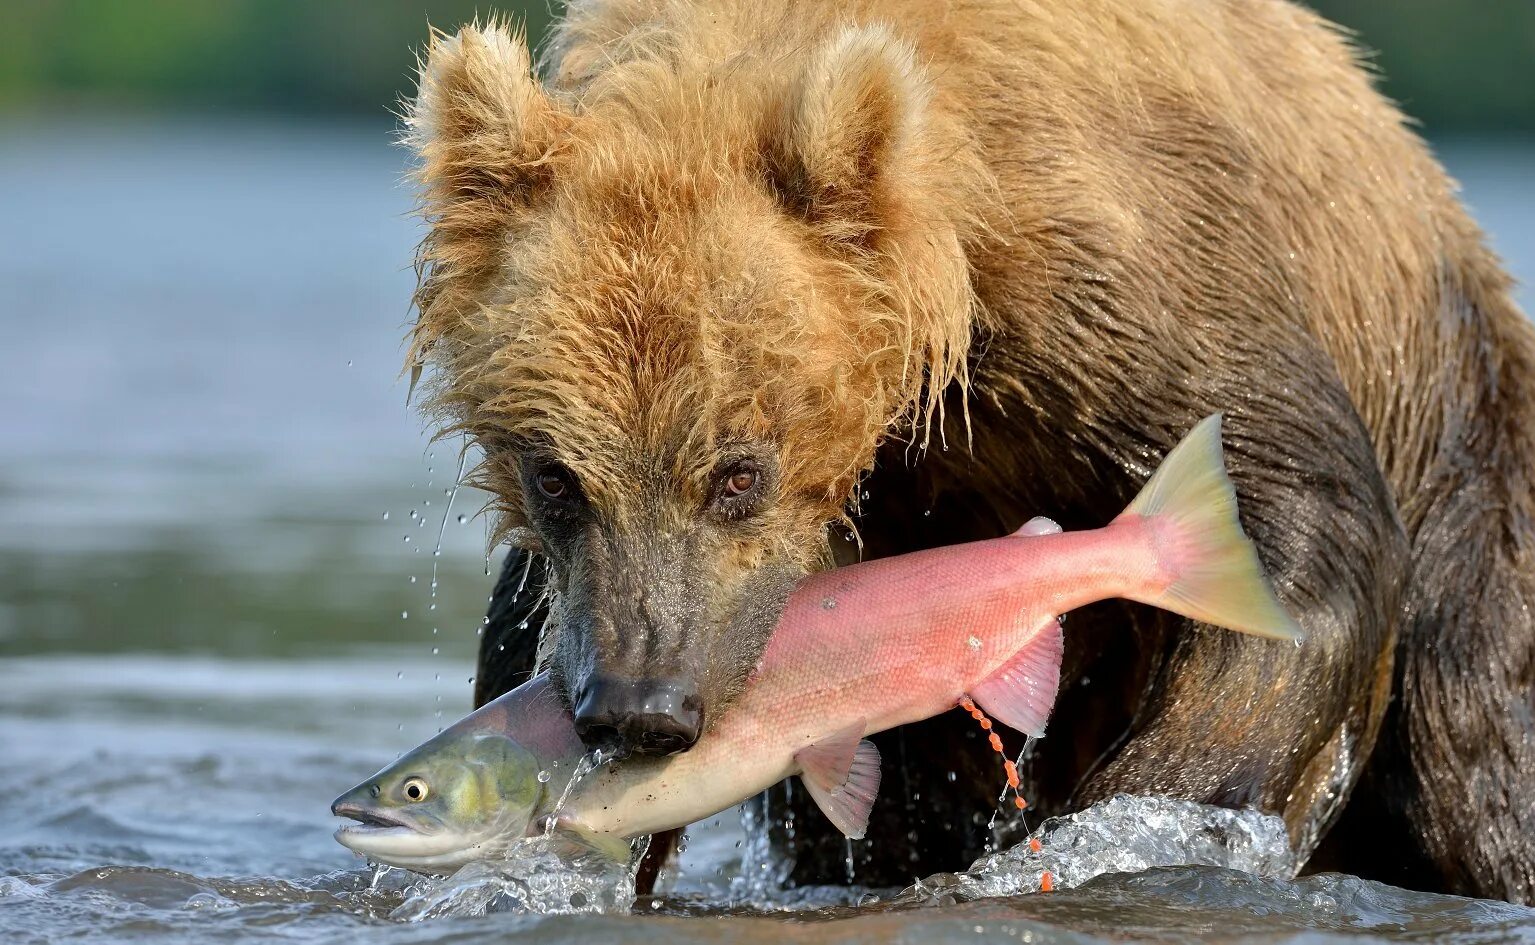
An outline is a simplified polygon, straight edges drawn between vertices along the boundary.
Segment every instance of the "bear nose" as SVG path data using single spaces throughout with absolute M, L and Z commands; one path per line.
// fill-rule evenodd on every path
M 695 743 L 702 729 L 702 712 L 696 686 L 689 680 L 680 678 L 632 679 L 593 673 L 581 689 L 575 703 L 574 717 L 577 734 L 588 748 L 617 753 L 620 757 L 628 754 L 665 755 L 686 750 Z

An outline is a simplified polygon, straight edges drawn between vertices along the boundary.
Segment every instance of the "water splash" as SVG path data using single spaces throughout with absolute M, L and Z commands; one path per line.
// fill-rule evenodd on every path
M 781 789 L 786 793 L 782 808 L 788 812 L 784 826 L 787 837 L 792 840 L 793 825 L 791 808 L 788 803 L 791 782 L 785 781 L 742 804 L 739 809 L 743 838 L 740 850 L 740 872 L 731 880 L 729 894 L 735 902 L 762 903 L 774 901 L 786 886 L 794 865 L 792 857 L 779 855 L 772 847 L 771 827 L 775 793 Z
M 466 440 L 460 447 L 458 465 L 451 488 L 444 491 L 447 499 L 440 524 L 433 553 L 432 575 L 430 589 L 430 596 L 432 603 L 432 609 L 435 609 L 439 578 L 439 561 L 442 551 L 442 546 L 448 522 L 451 515 L 454 502 L 461 487 L 466 466 L 469 448 Z
M 590 773 L 610 759 L 606 757 L 603 750 L 599 748 L 582 755 L 577 761 L 561 790 L 560 794 L 546 816 L 543 834 L 546 839 L 551 835 L 557 818 L 564 807 L 576 785 Z
M 1239 811 L 1170 798 L 1117 795 L 1077 813 L 1044 821 L 1025 841 L 1003 851 L 980 858 L 965 872 L 936 874 L 914 884 L 897 898 L 904 903 L 937 905 L 1040 891 L 1046 873 L 1055 889 L 1075 887 L 1105 873 L 1136 873 L 1156 867 L 1207 866 L 1231 869 L 1266 878 L 1289 879 L 1298 870 L 1282 819 L 1252 810 Z
M 427 878 L 406 891 L 404 900 L 389 916 L 402 922 L 451 917 L 471 917 L 504 912 L 548 914 L 623 913 L 631 910 L 635 900 L 634 880 L 638 858 L 620 864 L 598 854 L 560 856 L 550 837 L 536 836 L 517 841 L 508 848 L 505 859 L 474 861 L 447 878 Z

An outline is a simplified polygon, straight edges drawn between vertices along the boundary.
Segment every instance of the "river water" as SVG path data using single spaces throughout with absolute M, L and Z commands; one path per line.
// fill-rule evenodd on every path
M 14 117 L 0 122 L 0 402 L 0 753 L 0 938 L 7 942 L 80 940 L 478 942 L 697 941 L 936 942 L 1535 941 L 1535 909 L 1410 893 L 1340 875 L 1287 879 L 1213 867 L 1140 868 L 1149 858 L 1048 895 L 1019 895 L 1040 864 L 1001 863 L 982 873 L 855 907 L 833 893 L 777 892 L 740 878 L 753 846 L 732 812 L 696 829 L 664 896 L 623 915 L 487 914 L 395 873 L 379 878 L 332 841 L 331 797 L 467 710 L 476 633 L 489 587 L 478 496 L 453 492 L 458 445 L 429 443 L 398 379 L 416 230 L 402 164 L 383 127 L 112 118 L 44 125 Z M 1516 274 L 1535 279 L 1535 144 L 1446 143 L 1441 152 Z M 1171 835 L 1162 827 L 1123 849 L 1153 851 Z M 1107 821 L 1115 832 L 1157 823 L 1137 807 L 1135 824 Z

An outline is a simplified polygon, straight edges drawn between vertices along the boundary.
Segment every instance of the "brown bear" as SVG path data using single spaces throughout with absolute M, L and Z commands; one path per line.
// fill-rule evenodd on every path
M 547 662 L 588 743 L 647 753 L 683 750 L 731 705 L 796 578 L 846 560 L 1000 535 L 1039 513 L 1079 528 L 1109 521 L 1183 432 L 1218 410 L 1247 528 L 1308 637 L 1302 647 L 1236 636 L 1128 604 L 1098 605 L 1070 618 L 1064 684 L 1050 732 L 1024 764 L 1027 794 L 1044 814 L 1068 810 L 1123 790 L 1280 812 L 1301 857 L 1407 885 L 1525 901 L 1535 900 L 1535 522 L 1535 338 L 1453 185 L 1334 28 L 1286 0 L 825 0 L 588 0 L 572 3 L 549 43 L 540 81 L 522 39 L 496 22 L 433 38 L 409 120 L 431 229 L 422 247 L 414 357 L 433 366 L 430 402 L 446 429 L 465 431 L 485 452 L 477 480 L 492 493 L 510 555 L 483 641 L 477 700 L 493 697 L 531 669 L 547 617 Z M 980 851 L 996 788 L 996 764 L 959 712 L 882 736 L 886 789 L 859 855 L 858 880 L 875 886 L 964 865 Z M 845 847 L 827 823 L 779 791 L 768 810 L 795 809 L 798 830 L 773 833 L 798 882 L 841 881 Z

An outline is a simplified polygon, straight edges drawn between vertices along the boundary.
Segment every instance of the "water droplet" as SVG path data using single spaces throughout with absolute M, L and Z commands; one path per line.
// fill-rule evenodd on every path
M 431 651 L 434 656 L 440 654 L 440 647 L 433 646 Z
M 404 674 L 403 671 L 397 671 L 396 676 L 397 679 L 403 679 Z
M 411 539 L 409 535 L 405 535 L 404 537 L 403 535 L 403 541 L 408 544 L 411 540 Z
M 411 509 L 408 514 L 410 519 L 414 520 L 419 517 L 418 513 L 415 509 Z
M 382 519 L 386 521 L 390 519 L 390 512 L 386 511 L 382 513 Z
M 950 770 L 952 771 L 947 772 L 947 780 L 951 783 L 957 782 L 957 772 Z
M 462 514 L 457 516 L 457 522 L 462 525 L 466 523 L 468 519 L 466 515 Z
M 353 361 L 349 359 L 346 363 L 346 366 L 350 368 L 351 367 L 353 366 Z
M 408 619 L 408 611 L 402 610 L 401 615 L 401 619 Z
M 548 783 L 551 777 L 551 773 L 547 770 L 540 770 L 537 774 L 537 779 L 539 783 Z
M 413 584 L 417 582 L 417 576 L 411 575 L 408 581 Z

